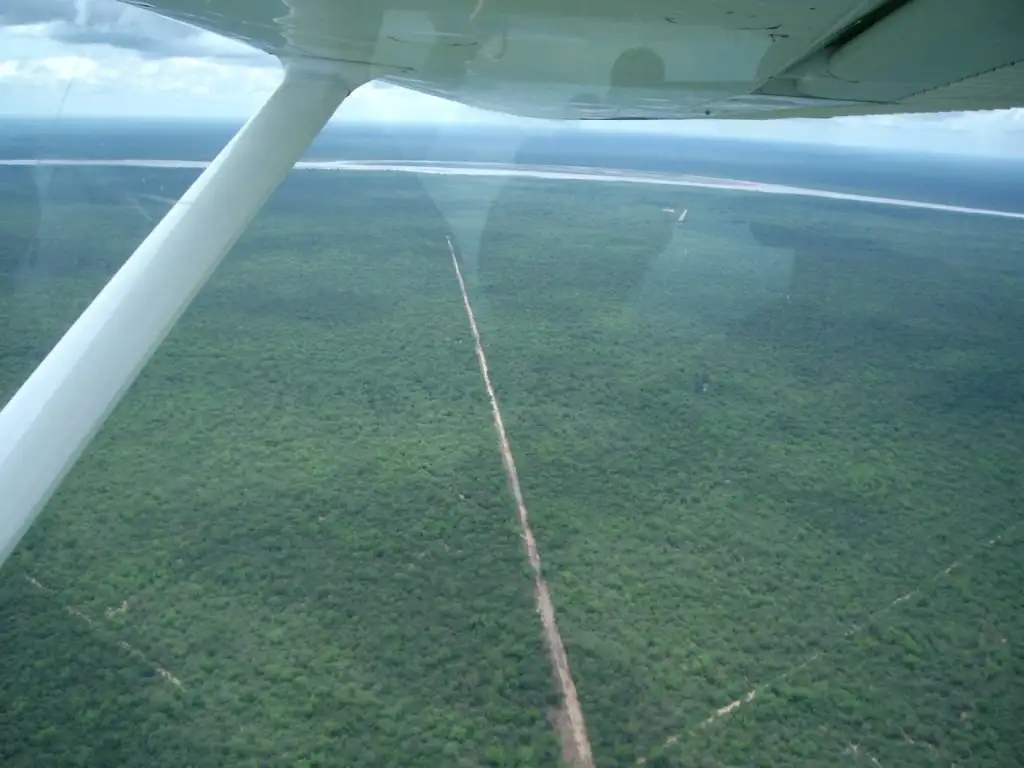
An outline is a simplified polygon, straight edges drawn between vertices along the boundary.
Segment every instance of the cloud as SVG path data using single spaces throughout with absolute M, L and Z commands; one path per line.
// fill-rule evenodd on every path
M 117 74 L 93 60 L 85 57 L 68 55 L 51 57 L 23 62 L 13 61 L 5 61 L 0 64 L 0 79 L 19 79 L 33 84 L 45 86 L 55 80 L 64 81 L 74 80 L 82 84 L 95 84 L 105 80 L 114 80 Z
M 268 68 L 237 66 L 209 59 L 183 58 L 136 60 L 131 67 L 125 67 L 122 62 L 100 61 L 79 55 L 60 55 L 20 61 L 12 60 L 0 61 L 0 83 L 28 87 L 40 92 L 49 87 L 60 93 L 67 89 L 77 100 L 105 94 L 120 95 L 123 101 L 137 105 L 140 98 L 150 102 L 169 94 L 177 94 L 184 98 L 200 96 L 223 100 L 243 94 L 250 112 L 273 90 L 281 76 L 280 71 Z M 181 110 L 181 104 L 166 104 L 168 110 Z
M 114 0 L 3 0 L 3 8 L 0 12 L 0 26 L 26 37 L 44 38 L 73 46 L 107 46 L 133 51 L 146 58 L 199 57 L 233 60 L 248 64 L 268 64 L 274 61 L 272 57 L 243 44 Z
M 550 121 L 531 118 L 522 118 L 477 108 L 411 90 L 382 81 L 374 81 L 356 89 L 342 105 L 338 113 L 338 118 L 347 121 L 440 123 L 447 124 L 492 124 L 533 126 L 548 125 Z
M 589 121 L 578 125 L 579 130 L 647 133 L 670 133 L 676 135 L 775 141 L 865 148 L 869 147 L 928 153 L 1024 157 L 1024 108 L 950 113 L 920 113 L 810 119 L 717 121 L 701 120 L 661 122 L 647 121 L 628 123 Z
M 62 21 L 66 22 L 75 20 L 77 14 L 75 3 L 71 0 L 6 0 L 4 6 L 0 8 L 0 26 L 19 26 Z

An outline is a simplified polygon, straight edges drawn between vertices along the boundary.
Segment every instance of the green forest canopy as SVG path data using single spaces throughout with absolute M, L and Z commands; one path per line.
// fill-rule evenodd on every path
M 688 190 L 684 225 L 660 209 L 679 204 L 680 193 L 641 185 L 509 180 L 488 212 L 478 249 L 462 243 L 463 263 L 598 765 L 960 764 L 1002 766 L 1024 762 L 1024 676 L 1019 463 L 1024 396 L 1019 223 L 813 200 Z M 529 575 L 445 238 L 452 228 L 412 176 L 296 173 L 291 176 L 168 338 L 0 575 L 0 703 L 0 757 L 5 765 L 207 765 L 542 766 L 560 759 L 551 719 L 559 699 L 541 639 Z M 3 169 L 0 211 L 0 393 L 8 397 L 151 226 L 120 197 L 72 185 L 73 169 L 55 174 L 46 227 L 25 236 L 29 205 Z M 109 188 L 150 191 L 157 172 L 123 169 Z M 451 223 L 481 216 L 472 180 L 465 180 Z M 160 188 L 188 183 L 189 173 L 160 170 Z M 719 718 L 715 711 L 753 692 L 753 698 Z

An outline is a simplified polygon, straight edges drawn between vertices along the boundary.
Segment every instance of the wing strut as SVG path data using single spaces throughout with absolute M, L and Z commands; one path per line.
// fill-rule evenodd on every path
M 130 257 L 0 412 L 0 560 L 2 564 L 171 328 L 258 211 L 350 91 L 350 85 L 332 73 L 286 69 L 285 78 L 258 113 L 248 121 Z

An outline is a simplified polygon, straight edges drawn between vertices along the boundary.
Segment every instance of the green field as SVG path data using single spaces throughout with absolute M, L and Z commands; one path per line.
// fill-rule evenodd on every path
M 1024 453 L 1024 264 L 1020 263 L 1021 223 L 828 201 L 621 184 L 509 180 L 486 212 L 480 205 L 488 181 L 461 180 L 438 210 L 412 175 L 292 174 L 169 337 L 0 574 L 0 760 L 5 766 L 140 765 L 552 766 L 561 754 L 552 723 L 559 701 L 534 607 L 532 585 L 445 236 L 487 216 L 478 247 L 463 242 L 463 265 L 598 765 L 1011 765 L 1024 763 L 1024 590 L 1021 457 Z M 174 195 L 190 173 L 122 169 L 87 187 L 74 170 L 56 172 L 42 215 L 22 193 L 15 169 L 0 170 L 0 393 L 7 398 L 152 225 L 129 193 Z M 660 209 L 688 207 L 685 224 Z

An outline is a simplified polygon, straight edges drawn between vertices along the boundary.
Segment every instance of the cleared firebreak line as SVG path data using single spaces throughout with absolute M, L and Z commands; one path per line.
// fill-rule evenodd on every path
M 977 555 L 992 548 L 1023 524 L 1024 520 L 1017 520 L 998 534 L 985 540 L 968 553 L 953 561 L 947 566 L 920 582 L 916 588 L 900 595 L 868 615 L 860 622 L 826 640 L 824 646 L 802 661 L 767 681 L 750 689 L 745 695 L 716 710 L 699 723 L 697 727 L 706 727 L 753 701 L 761 691 L 771 689 L 828 654 L 833 654 L 840 644 L 873 625 L 899 605 L 917 597 L 929 587 L 954 571 L 962 568 Z M 681 735 L 692 735 L 697 732 L 695 726 L 681 734 L 670 737 L 662 744 L 663 748 L 679 743 Z M 638 766 L 648 763 L 645 756 L 635 761 Z M 875 765 L 880 764 L 876 758 L 868 756 Z
M 480 369 L 491 407 L 493 420 L 508 481 L 515 502 L 527 559 L 533 571 L 536 608 L 541 617 L 544 636 L 556 677 L 560 685 L 568 733 L 560 728 L 560 735 L 563 740 L 563 749 L 574 768 L 593 768 L 594 762 L 583 716 L 564 645 L 557 627 L 553 603 L 542 572 L 538 549 L 529 522 L 515 464 L 490 376 L 482 341 L 468 295 L 452 239 L 448 235 L 447 240 L 473 338 Z
M 154 669 L 162 679 L 179 689 L 185 690 L 180 680 L 165 668 L 154 662 L 133 646 L 124 640 L 119 640 L 116 645 L 133 657 Z M 84 622 L 91 627 L 98 627 L 98 622 L 74 606 L 64 604 L 63 608 L 70 615 Z M 49 595 L 57 598 L 57 593 L 43 584 L 36 578 L 28 574 L 24 574 L 25 580 L 36 588 Z M 108 619 L 127 610 L 127 600 L 116 608 L 108 609 L 106 613 Z

